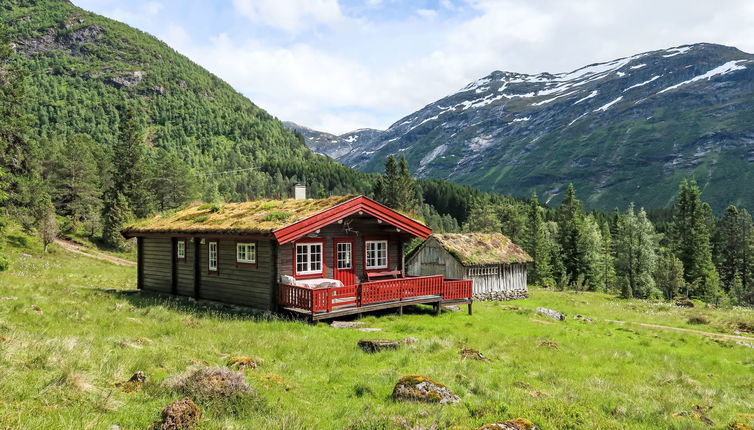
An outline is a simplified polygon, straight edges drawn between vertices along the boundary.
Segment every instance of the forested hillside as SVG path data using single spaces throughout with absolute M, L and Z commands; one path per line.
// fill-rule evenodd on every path
M 241 199 L 285 193 L 289 182 L 306 181 L 314 192 L 360 192 L 366 189 L 368 179 L 324 157 L 313 154 L 302 143 L 301 138 L 288 130 L 281 123 L 222 81 L 150 35 L 118 22 L 81 10 L 67 1 L 26 1 L 4 0 L 0 3 L 0 19 L 7 28 L 14 52 L 14 63 L 28 72 L 26 83 L 26 110 L 31 116 L 29 139 L 36 142 L 47 156 L 74 136 L 77 141 L 91 141 L 96 160 L 105 160 L 117 138 L 127 107 L 132 107 L 150 148 L 148 161 L 164 156 L 163 151 L 177 155 L 180 162 L 194 169 L 199 179 L 197 196 L 206 199 Z M 252 168 L 257 168 L 233 174 L 208 175 L 213 172 Z

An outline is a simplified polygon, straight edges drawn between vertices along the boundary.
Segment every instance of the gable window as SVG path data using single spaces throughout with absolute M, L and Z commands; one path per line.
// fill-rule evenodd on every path
M 211 272 L 218 272 L 218 242 L 208 242 L 208 270 Z
M 305 243 L 297 243 L 295 246 L 295 271 L 296 275 L 307 275 L 322 274 L 323 270 L 323 257 L 322 252 L 323 246 L 323 242 L 309 242 Z
M 183 240 L 178 240 L 176 243 L 176 258 L 180 260 L 185 260 L 186 256 L 186 242 Z
M 388 266 L 388 259 L 387 240 L 379 240 L 375 241 L 365 241 L 365 256 L 366 268 L 367 270 L 380 269 L 386 269 Z
M 256 243 L 237 243 L 237 263 L 252 264 L 256 264 Z

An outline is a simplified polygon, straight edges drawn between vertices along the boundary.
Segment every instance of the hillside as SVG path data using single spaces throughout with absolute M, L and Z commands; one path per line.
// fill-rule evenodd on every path
M 387 153 L 403 153 L 419 176 L 447 179 L 486 190 L 524 196 L 536 191 L 545 201 L 560 202 L 568 183 L 573 182 L 590 207 L 607 210 L 626 206 L 630 200 L 647 207 L 661 207 L 670 204 L 681 178 L 696 178 L 702 187 L 704 199 L 720 212 L 728 203 L 754 208 L 754 196 L 747 187 L 754 177 L 754 56 L 730 47 L 710 44 L 698 44 L 639 54 L 604 63 L 590 65 L 568 73 L 531 75 L 496 71 L 394 123 L 384 132 L 372 134 L 373 138 L 327 146 L 309 144 L 319 152 L 333 155 L 345 164 L 370 172 L 379 170 Z
M 200 176 L 205 191 L 217 189 L 222 198 L 239 200 L 279 192 L 286 182 L 305 179 L 314 191 L 323 189 L 344 192 L 358 192 L 369 188 L 365 177 L 311 152 L 298 137 L 270 115 L 224 82 L 152 36 L 123 24 L 83 10 L 64 0 L 42 0 L 38 1 L 0 0 L 0 22 L 8 28 L 19 63 L 28 70 L 26 104 L 32 119 L 32 136 L 44 150 L 49 141 L 76 133 L 86 133 L 108 149 L 116 138 L 125 106 L 132 105 L 139 108 L 148 131 L 147 145 L 176 153 L 200 174 L 255 167 L 259 170 L 218 177 Z

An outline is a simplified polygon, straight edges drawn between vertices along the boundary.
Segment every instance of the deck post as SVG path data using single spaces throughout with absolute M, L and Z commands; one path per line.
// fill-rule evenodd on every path
M 468 305 L 468 315 L 472 315 L 472 300 L 469 300 Z
M 402 305 L 398 307 L 398 312 L 399 316 L 402 316 L 403 314 L 403 307 Z
M 438 301 L 435 306 L 436 306 L 435 310 L 435 314 L 438 315 L 442 314 L 441 313 L 442 305 L 441 307 L 441 302 Z

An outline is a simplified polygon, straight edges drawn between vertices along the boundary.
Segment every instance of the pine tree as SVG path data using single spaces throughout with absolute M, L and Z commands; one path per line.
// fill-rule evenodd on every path
M 387 157 L 384 169 L 384 174 L 379 177 L 375 183 L 374 188 L 374 195 L 376 200 L 389 207 L 396 209 L 399 207 L 398 193 L 399 183 L 399 172 L 397 163 L 395 158 L 392 154 Z
M 604 290 L 603 265 L 603 248 L 604 246 L 600 228 L 593 215 L 589 214 L 578 222 L 579 230 L 577 238 L 577 247 L 582 256 L 578 272 L 584 279 L 590 291 Z
M 555 282 L 551 262 L 551 256 L 552 248 L 546 225 L 544 221 L 543 211 L 538 202 L 536 194 L 533 194 L 530 200 L 527 217 L 528 229 L 529 234 L 522 244 L 533 259 L 532 282 L 539 285 L 546 286 L 553 286 Z
M 58 211 L 61 215 L 70 217 L 74 229 L 81 223 L 86 223 L 97 219 L 102 206 L 99 171 L 95 157 L 96 143 L 87 135 L 77 134 L 68 138 L 53 163 L 52 171 L 49 180 L 53 188 L 52 198 Z
M 710 234 L 708 223 L 710 211 L 709 206 L 702 202 L 700 198 L 701 193 L 695 181 L 688 182 L 684 180 L 681 184 L 674 210 L 675 215 L 670 229 L 670 242 L 675 255 L 683 262 L 685 280 L 691 287 L 690 296 L 715 301 L 720 294 L 718 276 L 712 261 Z
M 502 225 L 494 206 L 491 202 L 478 200 L 473 204 L 466 223 L 464 224 L 463 231 L 468 232 L 501 233 Z
M 739 211 L 735 206 L 729 206 L 722 218 L 718 221 L 714 242 L 714 253 L 716 266 L 719 274 L 722 288 L 726 293 L 730 293 L 737 276 L 737 281 L 741 283 L 741 290 L 745 291 L 753 284 L 752 279 L 751 255 L 754 244 L 754 229 L 751 216 L 746 210 Z
M 657 238 L 652 224 L 647 218 L 643 209 L 636 215 L 633 204 L 628 207 L 626 214 L 621 216 L 618 221 L 617 232 L 615 243 L 615 258 L 617 275 L 626 280 L 622 291 L 630 290 L 632 296 L 640 298 L 659 297 L 660 293 L 655 286 L 654 275 L 657 262 L 656 251 Z
M 197 197 L 197 192 L 193 178 L 189 167 L 175 154 L 160 150 L 155 161 L 151 180 L 152 186 L 150 187 L 156 197 L 159 211 L 178 208 L 192 199 Z
M 405 212 L 412 213 L 417 212 L 418 203 L 416 186 L 413 178 L 409 170 L 407 160 L 403 154 L 400 159 L 398 176 L 396 181 L 397 205 L 397 209 Z

